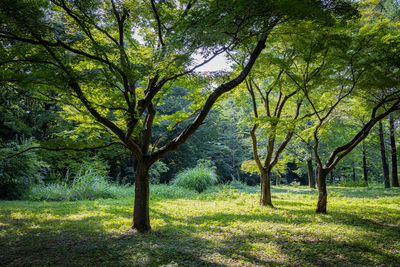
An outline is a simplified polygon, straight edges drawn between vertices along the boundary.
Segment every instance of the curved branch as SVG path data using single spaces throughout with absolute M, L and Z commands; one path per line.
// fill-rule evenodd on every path
M 151 156 L 153 162 L 157 160 L 166 154 L 173 150 L 177 148 L 187 140 L 197 129 L 201 125 L 214 104 L 221 95 L 231 90 L 237 86 L 244 81 L 247 76 L 255 63 L 257 59 L 265 47 L 266 40 L 269 34 L 265 33 L 261 35 L 261 37 L 251 55 L 249 60 L 247 64 L 239 74 L 238 76 L 230 81 L 219 86 L 208 98 L 199 114 L 195 119 L 180 135 L 175 138 L 170 142 L 156 151 Z
M 162 26 L 161 22 L 160 17 L 157 10 L 155 5 L 154 0 L 151 0 L 151 4 L 153 12 L 157 22 L 158 28 L 158 34 L 159 40 L 162 46 L 166 45 L 165 44 L 162 37 L 162 31 L 161 26 Z

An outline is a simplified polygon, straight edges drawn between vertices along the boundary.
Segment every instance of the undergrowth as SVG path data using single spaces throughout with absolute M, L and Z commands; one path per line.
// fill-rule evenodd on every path
M 23 199 L 33 201 L 75 201 L 79 200 L 112 199 L 121 199 L 134 196 L 134 186 L 122 186 L 108 182 L 105 176 L 102 176 L 89 169 L 85 171 L 81 170 L 74 178 L 69 179 L 68 175 L 63 183 L 40 184 L 32 186 L 23 197 Z M 198 194 L 196 191 L 177 186 L 159 185 L 150 185 L 150 197 L 153 199 L 167 198 L 165 199 L 188 198 L 195 198 Z
M 211 186 L 217 184 L 218 180 L 215 170 L 208 162 L 199 162 L 196 167 L 191 169 L 187 169 L 177 174 L 176 178 L 172 182 L 172 184 L 178 186 L 193 190 L 195 190 L 200 193 L 202 192 Z

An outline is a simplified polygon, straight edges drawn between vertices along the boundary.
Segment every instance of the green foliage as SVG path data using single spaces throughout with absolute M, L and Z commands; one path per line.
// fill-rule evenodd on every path
M 27 152 L 15 157 L 7 158 L 7 157 L 37 144 L 31 139 L 23 139 L 8 143 L 6 147 L 0 149 L 0 198 L 13 199 L 19 199 L 23 193 L 35 184 L 41 183 L 42 179 L 41 175 L 48 166 L 33 150 L 27 151 Z
M 165 163 L 161 161 L 156 161 L 151 167 L 149 171 L 150 181 L 153 184 L 158 184 L 160 181 L 161 174 L 162 174 L 168 171 L 169 169 L 169 168 Z
M 364 181 L 341 181 L 338 185 L 338 186 L 347 187 L 368 187 L 368 184 Z
M 179 186 L 190 189 L 195 190 L 198 192 L 202 192 L 208 188 L 208 187 L 217 183 L 218 179 L 215 172 L 215 168 L 207 161 L 199 161 L 196 167 L 191 169 L 187 169 L 179 173 L 176 177 L 172 182 L 173 185 Z

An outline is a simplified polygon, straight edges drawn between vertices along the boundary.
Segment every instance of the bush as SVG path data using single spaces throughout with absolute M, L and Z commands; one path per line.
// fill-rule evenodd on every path
M 172 182 L 172 184 L 183 187 L 189 189 L 198 191 L 199 193 L 205 190 L 210 186 L 216 184 L 218 180 L 216 174 L 215 169 L 216 168 L 206 161 L 200 161 L 195 168 L 185 170 L 179 173 L 176 178 Z
M 41 183 L 42 179 L 41 175 L 48 166 L 33 150 L 28 151 L 22 154 L 10 158 L 6 158 L 23 150 L 36 145 L 32 139 L 21 139 L 8 143 L 6 148 L 0 149 L 0 155 L 2 156 L 0 159 L 0 198 L 5 199 L 20 199 L 25 192 L 33 185 Z

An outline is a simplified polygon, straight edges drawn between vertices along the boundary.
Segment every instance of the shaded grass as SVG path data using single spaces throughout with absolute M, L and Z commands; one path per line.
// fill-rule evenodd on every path
M 153 230 L 145 235 L 130 230 L 133 198 L 98 200 L 94 201 L 52 202 L 0 201 L 0 265 L 11 266 L 31 265 L 36 266 L 72 265 L 125 266 L 158 266 L 162 265 L 193 266 L 244 266 L 248 265 L 331 266 L 400 266 L 400 190 L 396 189 L 364 188 L 355 190 L 347 188 L 329 188 L 330 194 L 327 215 L 315 215 L 314 210 L 317 196 L 311 189 L 282 187 L 274 188 L 273 200 L 276 208 L 266 208 L 258 206 L 259 195 L 226 188 L 213 188 L 217 191 L 198 194 L 188 193 L 188 197 L 173 194 L 175 187 L 157 187 L 151 200 L 151 222 Z

